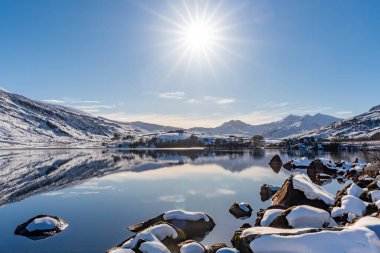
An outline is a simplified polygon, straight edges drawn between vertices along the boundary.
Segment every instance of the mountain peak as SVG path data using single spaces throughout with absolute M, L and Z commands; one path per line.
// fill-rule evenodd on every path
M 380 105 L 378 105 L 373 107 L 368 111 L 373 112 L 371 111 L 376 111 L 380 110 Z
M 224 127 L 228 126 L 239 127 L 252 126 L 240 120 L 231 120 L 229 121 L 228 121 L 222 124 L 220 127 Z

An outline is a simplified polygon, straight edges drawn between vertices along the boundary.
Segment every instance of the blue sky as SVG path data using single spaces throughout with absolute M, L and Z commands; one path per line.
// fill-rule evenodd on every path
M 0 0 L 0 87 L 7 90 L 33 98 L 75 107 L 115 119 L 128 121 L 141 120 L 155 123 L 185 127 L 196 126 L 215 126 L 229 119 L 240 119 L 250 123 L 262 123 L 280 119 L 288 114 L 313 114 L 319 112 L 342 117 L 346 117 L 366 111 L 373 106 L 379 104 L 380 84 L 380 1 L 325 0 L 317 1 L 308 0 L 258 1 L 227 0 L 222 2 L 210 1 L 206 7 L 207 1 L 182 1 L 74 0 L 41 0 L 29 1 Z M 209 58 L 197 49 L 187 52 L 188 35 L 181 30 L 189 19 L 196 17 L 201 12 L 212 26 L 212 33 L 217 35 L 205 50 Z

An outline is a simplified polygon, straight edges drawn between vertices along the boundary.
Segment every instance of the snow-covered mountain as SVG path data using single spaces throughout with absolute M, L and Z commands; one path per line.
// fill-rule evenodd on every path
M 41 102 L 30 99 L 23 96 L 4 91 L 0 89 L 0 148 L 34 147 L 101 147 L 102 143 L 109 144 L 113 139 L 118 140 L 132 136 L 132 139 L 138 139 L 147 134 L 161 132 L 166 132 L 177 129 L 174 127 L 157 125 L 141 122 L 123 123 L 95 116 L 79 110 L 68 107 Z M 258 134 L 273 138 L 279 138 L 318 128 L 340 120 L 327 115 L 317 114 L 313 116 L 308 115 L 302 116 L 290 115 L 282 120 L 271 123 L 259 125 L 251 125 L 238 120 L 234 120 L 227 122 L 216 128 L 194 128 L 188 129 L 188 132 L 207 133 L 206 135 L 243 135 L 250 136 Z
M 380 140 L 380 105 L 379 105 L 372 108 L 367 112 L 332 124 L 294 137 L 298 138 L 303 137 L 315 136 L 319 138 L 327 138 L 332 139 L 336 138 L 343 139 L 370 140 Z
M 251 125 L 238 120 L 232 120 L 225 123 L 215 128 L 192 128 L 188 131 L 205 132 L 215 134 L 232 135 L 236 134 L 247 135 L 253 135 L 258 134 L 262 135 L 266 137 L 275 138 L 282 138 L 291 135 L 297 134 L 314 129 L 322 127 L 341 120 L 341 119 L 331 116 L 322 114 L 308 115 L 308 114 L 304 116 L 290 115 L 281 120 L 265 124 L 257 125 Z
M 134 133 L 137 129 L 130 125 L 116 122 L 91 115 L 82 111 L 67 107 L 49 104 L 29 99 L 23 96 L 7 92 L 0 89 L 0 147 L 7 147 L 28 146 L 32 147 L 61 146 L 72 146 L 72 144 L 84 146 L 85 145 L 90 146 L 93 144 L 99 145 L 102 141 L 108 141 L 115 133 L 123 134 Z
M 148 132 L 166 132 L 178 129 L 178 127 L 167 126 L 155 124 L 142 122 L 140 121 L 134 121 L 136 122 L 131 122 L 130 125 L 136 128 L 138 128 L 144 130 Z

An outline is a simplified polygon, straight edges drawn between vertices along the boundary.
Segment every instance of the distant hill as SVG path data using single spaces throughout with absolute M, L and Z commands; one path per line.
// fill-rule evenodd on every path
M 40 102 L 19 95 L 4 91 L 0 89 L 0 147 L 12 147 L 28 145 L 32 147 L 60 146 L 61 147 L 75 143 L 89 144 L 94 143 L 98 146 L 100 142 L 109 140 L 116 133 L 121 133 L 125 134 L 129 132 L 133 134 L 137 129 L 128 124 L 122 124 L 102 118 L 91 115 L 85 112 L 68 107 Z
M 372 140 L 380 140 L 380 105 L 372 108 L 367 112 L 332 124 L 321 128 L 316 129 L 300 135 L 294 137 L 300 138 L 302 137 L 315 136 L 321 138 L 331 138 L 329 139 L 337 138 L 341 139 Z

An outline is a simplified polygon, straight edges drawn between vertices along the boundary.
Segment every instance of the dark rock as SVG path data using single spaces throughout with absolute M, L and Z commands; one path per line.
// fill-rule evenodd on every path
M 274 156 L 273 156 L 269 163 L 270 166 L 275 173 L 278 173 L 280 171 L 283 164 L 281 159 L 279 155 L 277 154 Z
M 347 195 L 347 189 L 351 187 L 352 183 L 351 183 L 347 185 L 337 192 L 335 200 L 335 202 L 334 206 L 341 206 L 341 200 L 343 196 Z
M 27 237 L 33 240 L 38 240 L 45 239 L 63 231 L 68 225 L 67 223 L 60 218 L 55 216 L 45 215 L 39 215 L 30 219 L 26 222 L 22 224 L 18 225 L 14 233 L 15 235 L 19 235 Z M 42 226 L 41 219 L 46 219 L 46 226 Z M 39 224 L 32 225 L 35 220 L 40 220 Z
M 327 204 L 323 201 L 319 199 L 315 199 L 311 200 L 307 198 L 303 192 L 297 189 L 294 189 L 293 184 L 293 176 L 290 177 L 290 178 L 285 181 L 280 190 L 276 192 L 272 199 L 272 205 L 283 205 L 291 207 L 293 206 L 302 205 L 307 205 L 311 206 L 325 210 L 329 210 L 329 205 Z
M 320 159 L 316 159 L 311 162 L 309 167 L 307 169 L 307 174 L 312 181 L 314 182 L 313 178 L 314 179 L 317 179 L 317 176 L 322 173 L 325 174 L 331 175 L 335 175 L 337 173 L 337 169 L 333 169 L 325 165 L 324 164 Z
M 378 212 L 379 210 L 379 209 L 375 203 L 369 203 L 367 207 L 366 206 L 366 211 L 365 216 L 374 214 Z
M 209 247 L 208 246 L 208 250 L 207 253 L 216 253 L 216 251 L 222 248 L 224 248 L 229 247 L 224 243 L 216 243 L 214 244 Z
M 129 231 L 137 233 L 147 228 L 160 222 L 165 222 L 171 224 L 175 226 L 184 232 L 186 240 L 190 239 L 194 239 L 201 240 L 214 228 L 215 224 L 213 220 L 210 216 L 206 215 L 208 219 L 208 221 L 201 219 L 195 221 L 187 219 L 171 219 L 165 220 L 164 218 L 165 212 L 163 214 L 151 219 L 141 223 L 128 227 Z
M 379 184 L 378 181 L 374 181 L 367 186 L 368 190 L 379 190 L 380 188 L 378 185 Z
M 261 201 L 265 201 L 271 198 L 280 188 L 281 187 L 265 184 L 261 186 L 260 193 Z
M 367 176 L 361 177 L 363 176 L 359 177 L 355 180 L 353 180 L 359 187 L 364 188 L 368 188 L 369 185 L 375 181 L 376 180 L 372 178 Z
M 229 212 L 236 218 L 245 220 L 244 219 L 251 217 L 253 209 L 252 208 L 250 205 L 250 204 L 242 202 L 240 203 L 234 202 L 229 209 Z

